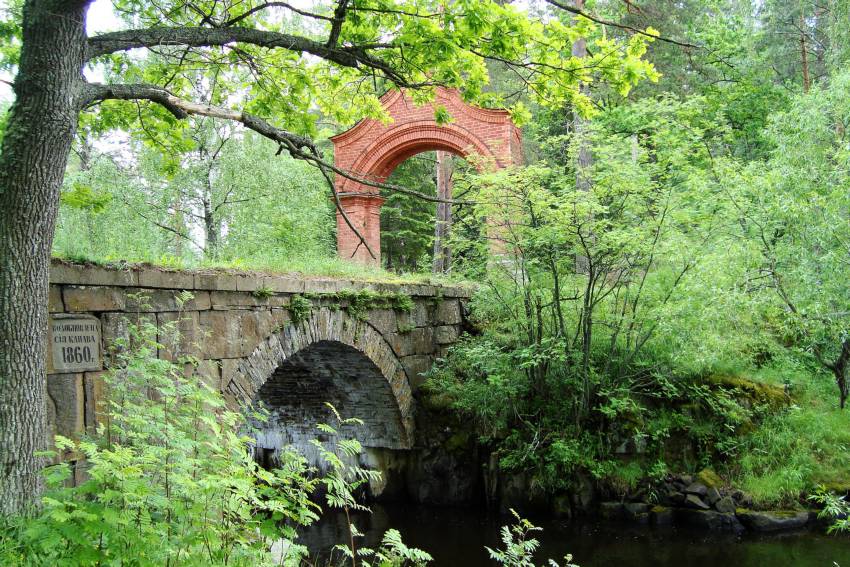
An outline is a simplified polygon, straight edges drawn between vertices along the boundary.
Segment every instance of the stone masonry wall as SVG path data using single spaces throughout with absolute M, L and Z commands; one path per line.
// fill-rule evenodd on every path
M 324 326 L 354 329 L 351 337 L 339 337 L 348 353 L 358 351 L 384 373 L 408 424 L 410 400 L 399 398 L 400 382 L 410 392 L 422 384 L 422 374 L 459 337 L 462 320 L 462 302 L 470 296 L 470 289 L 448 286 L 383 284 L 351 280 L 306 278 L 239 272 L 170 271 L 151 267 L 131 266 L 119 269 L 54 261 L 51 267 L 49 306 L 51 326 L 48 333 L 47 378 L 49 412 L 55 433 L 69 436 L 95 426 L 97 402 L 103 397 L 102 372 L 110 366 L 109 347 L 116 339 L 127 336 L 127 320 L 146 320 L 160 327 L 177 321 L 182 333 L 180 344 L 168 344 L 161 335 L 159 358 L 171 359 L 180 354 L 191 354 L 202 360 L 200 372 L 232 399 L 244 390 L 236 387 L 241 376 L 250 374 L 254 393 L 275 373 L 283 356 L 289 357 L 317 340 L 337 337 L 318 337 L 321 320 L 331 321 Z M 364 321 L 347 321 L 343 313 L 331 313 L 321 295 L 314 302 L 315 312 L 323 314 L 323 319 L 293 325 L 288 307 L 295 294 L 323 294 L 362 289 L 403 293 L 412 297 L 415 306 L 410 313 L 381 309 L 369 310 Z M 60 337 L 61 321 L 84 322 L 86 330 L 96 329 L 100 344 L 90 346 L 69 363 L 75 369 L 68 372 L 66 362 L 54 359 L 58 341 L 71 340 Z M 306 362 L 316 365 L 316 348 L 295 359 L 302 368 Z M 178 298 L 186 290 L 194 296 L 180 308 Z M 266 355 L 272 343 L 281 353 L 277 360 Z M 398 426 L 386 424 L 388 435 Z M 259 359 L 269 363 L 265 368 L 255 362 Z M 398 376 L 386 376 L 396 367 Z M 385 439 L 380 439 L 380 445 L 392 445 Z

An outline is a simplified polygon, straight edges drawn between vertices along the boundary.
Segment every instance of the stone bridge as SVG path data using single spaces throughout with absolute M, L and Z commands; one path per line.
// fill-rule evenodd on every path
M 470 289 L 450 286 L 388 284 L 336 279 L 299 278 L 249 273 L 171 271 L 137 266 L 118 269 L 53 261 L 51 272 L 47 365 L 47 387 L 54 431 L 67 436 L 96 425 L 96 406 L 102 395 L 102 372 L 110 366 L 110 344 L 128 335 L 128 322 L 148 321 L 159 329 L 160 358 L 174 360 L 184 354 L 200 359 L 200 372 L 210 384 L 217 386 L 231 405 L 262 401 L 271 412 L 271 419 L 258 436 L 258 458 L 267 459 L 280 447 L 290 443 L 303 447 L 307 438 L 316 437 L 315 424 L 330 418 L 325 402 L 333 403 L 344 416 L 363 419 L 365 426 L 356 433 L 366 447 L 407 450 L 414 444 L 413 393 L 423 381 L 423 375 L 461 334 L 465 301 Z M 181 340 L 169 342 L 167 328 L 176 325 L 181 331 Z

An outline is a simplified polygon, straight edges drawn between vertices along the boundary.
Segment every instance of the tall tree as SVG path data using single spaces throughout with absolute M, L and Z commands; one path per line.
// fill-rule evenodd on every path
M 437 203 L 436 209 L 436 220 L 434 230 L 433 273 L 440 274 L 448 272 L 451 261 L 451 249 L 448 241 L 451 228 L 452 218 L 451 199 L 452 201 L 452 180 L 454 168 L 452 155 L 448 152 L 436 151 L 436 172 L 437 196 L 444 201 Z

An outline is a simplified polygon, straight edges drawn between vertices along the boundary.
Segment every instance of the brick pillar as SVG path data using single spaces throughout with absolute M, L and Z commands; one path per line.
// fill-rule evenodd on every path
M 367 248 L 363 246 L 359 238 L 349 227 L 341 213 L 337 210 L 337 237 L 338 253 L 341 258 L 350 259 L 362 264 L 381 266 L 380 252 L 381 248 L 380 239 L 380 211 L 385 199 L 377 194 L 352 193 L 339 195 L 342 207 L 351 221 L 370 246 L 376 257 L 372 258 Z

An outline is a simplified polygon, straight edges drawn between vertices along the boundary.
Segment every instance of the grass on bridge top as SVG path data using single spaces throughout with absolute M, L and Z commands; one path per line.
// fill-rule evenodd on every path
M 397 273 L 377 267 L 364 266 L 335 257 L 323 256 L 296 256 L 282 260 L 278 258 L 271 258 L 267 261 L 251 259 L 190 260 L 173 256 L 133 258 L 91 257 L 83 255 L 62 255 L 54 253 L 53 258 L 74 263 L 88 263 L 106 267 L 114 267 L 132 265 L 148 265 L 173 270 L 212 271 L 240 271 L 311 278 L 337 278 L 376 282 L 406 284 L 471 285 L 471 283 L 449 275 L 438 275 L 422 272 Z

